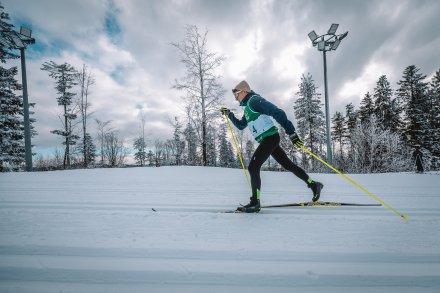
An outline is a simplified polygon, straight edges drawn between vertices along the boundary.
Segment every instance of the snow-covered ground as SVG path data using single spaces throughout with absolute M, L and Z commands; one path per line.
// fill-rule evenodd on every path
M 265 209 L 259 214 L 236 214 L 218 213 L 249 201 L 249 188 L 241 170 L 194 167 L 163 167 L 157 168 L 105 169 L 0 174 L 0 292 L 261 292 L 440 292 L 440 174 L 394 174 L 352 175 L 352 178 L 401 212 L 410 215 L 407 221 L 384 207 L 306 207 Z M 311 193 L 300 180 L 288 173 L 263 172 L 262 204 L 273 204 L 311 200 Z M 314 178 L 325 183 L 322 200 L 362 203 L 376 203 L 373 199 L 336 174 L 313 174 Z

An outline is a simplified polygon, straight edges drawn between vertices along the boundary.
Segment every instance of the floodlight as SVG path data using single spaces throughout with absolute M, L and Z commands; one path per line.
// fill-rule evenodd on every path
M 330 28 L 331 29 L 329 29 L 327 34 L 329 34 L 334 35 L 339 25 L 340 24 L 332 24 Z
M 348 35 L 348 32 L 338 35 L 335 34 L 339 26 L 339 24 L 332 23 L 327 33 L 322 35 L 318 36 L 315 31 L 311 31 L 308 35 L 311 41 L 312 41 L 312 45 L 322 52 L 324 68 L 324 76 L 325 94 L 326 124 L 327 146 L 327 160 L 331 165 L 333 160 L 331 141 L 330 116 L 328 92 L 327 81 L 327 71 L 326 52 L 329 51 L 336 50 L 340 44 L 342 40 Z
M 25 36 L 29 38 L 31 38 L 32 30 L 29 29 L 24 27 L 21 27 L 20 30 L 20 34 Z
M 340 41 L 341 40 L 344 39 L 348 34 L 348 31 L 338 37 Z
M 339 45 L 341 41 L 340 39 L 336 39 L 336 41 L 332 44 L 331 49 L 332 50 L 336 50 Z
M 21 39 L 17 36 L 14 34 L 12 34 L 11 37 L 15 46 L 18 48 L 24 48 L 25 46 L 25 45 Z
M 318 37 L 318 36 L 315 31 L 313 31 L 308 34 L 308 35 L 311 41 L 314 42 Z

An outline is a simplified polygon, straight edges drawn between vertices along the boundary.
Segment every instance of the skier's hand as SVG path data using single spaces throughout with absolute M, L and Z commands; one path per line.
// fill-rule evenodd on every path
M 225 107 L 221 107 L 220 110 L 220 111 L 222 114 L 223 115 L 229 116 L 230 111 L 229 109 Z
M 304 146 L 304 142 L 299 138 L 296 132 L 295 132 L 289 136 L 290 139 L 293 145 L 299 148 L 303 147 Z

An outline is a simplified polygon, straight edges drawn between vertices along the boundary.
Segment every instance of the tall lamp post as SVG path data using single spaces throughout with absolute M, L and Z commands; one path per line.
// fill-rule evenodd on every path
M 18 49 L 20 50 L 22 77 L 23 98 L 24 120 L 25 153 L 26 171 L 31 172 L 33 167 L 32 166 L 32 159 L 31 136 L 30 126 L 29 111 L 29 107 L 27 85 L 26 71 L 25 56 L 25 51 L 27 44 L 35 44 L 35 39 L 31 37 L 32 31 L 22 26 L 19 33 L 9 28 L 2 28 L 0 39 L 2 46 L 4 46 L 13 49 Z
M 341 42 L 348 34 L 348 32 L 338 35 L 336 35 L 336 31 L 339 25 L 340 24 L 332 24 L 327 33 L 323 35 L 318 36 L 315 31 L 310 32 L 308 35 L 314 47 L 317 47 L 318 51 L 323 51 L 324 74 L 325 96 L 326 118 L 327 145 L 327 159 L 330 164 L 333 164 L 332 150 L 331 145 L 330 116 L 329 103 L 328 93 L 327 76 L 326 53 L 327 51 L 336 50 Z

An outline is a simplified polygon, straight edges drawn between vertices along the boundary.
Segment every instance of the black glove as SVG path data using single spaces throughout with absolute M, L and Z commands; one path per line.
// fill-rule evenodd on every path
M 303 146 L 304 146 L 304 142 L 299 138 L 296 132 L 295 132 L 289 136 L 290 139 L 293 145 L 300 148 Z
M 225 107 L 221 107 L 220 110 L 220 111 L 222 114 L 223 115 L 229 116 L 230 111 L 229 109 Z

